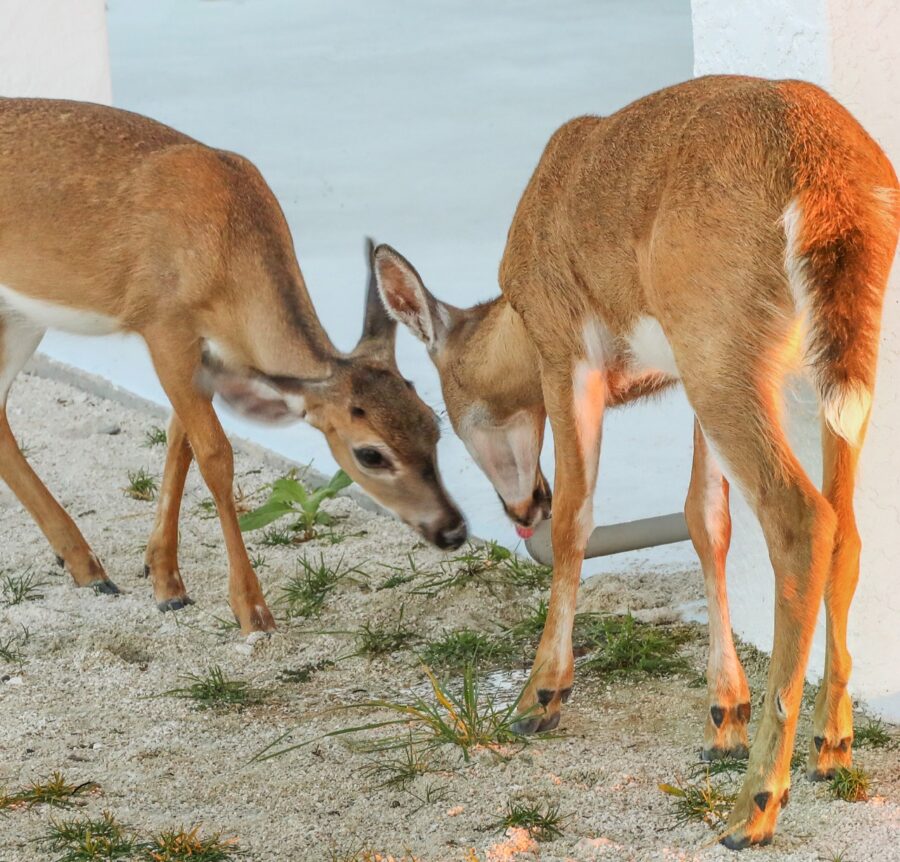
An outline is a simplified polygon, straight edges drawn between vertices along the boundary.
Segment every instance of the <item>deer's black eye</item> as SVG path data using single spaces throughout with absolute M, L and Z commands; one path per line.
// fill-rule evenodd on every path
M 391 466 L 389 461 L 379 450 L 369 447 L 365 447 L 354 450 L 354 454 L 359 464 L 365 468 L 372 469 L 387 469 Z

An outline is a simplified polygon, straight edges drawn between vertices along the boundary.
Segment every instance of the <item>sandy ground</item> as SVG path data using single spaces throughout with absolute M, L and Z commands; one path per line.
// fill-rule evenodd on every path
M 34 467 L 77 519 L 124 595 L 112 598 L 77 589 L 55 565 L 43 538 L 4 485 L 0 490 L 4 572 L 34 570 L 44 579 L 43 598 L 0 609 L 0 639 L 28 629 L 22 664 L 0 664 L 0 784 L 12 789 L 60 770 L 72 781 L 96 781 L 101 789 L 81 810 L 94 815 L 105 809 L 141 832 L 202 822 L 207 829 L 234 836 L 254 860 L 349 860 L 361 848 L 433 862 L 480 860 L 731 860 L 703 824 L 675 825 L 670 801 L 657 786 L 689 775 L 699 749 L 706 694 L 687 677 L 619 683 L 580 679 L 563 717 L 561 738 L 537 741 L 503 759 L 482 751 L 467 764 L 449 759 L 441 771 L 418 778 L 406 792 L 381 788 L 366 770 L 379 756 L 361 753 L 338 736 L 264 763 L 249 762 L 254 754 L 291 727 L 294 741 L 388 716 L 374 711 L 334 709 L 422 688 L 424 677 L 414 648 L 381 659 L 345 658 L 299 682 L 289 672 L 355 651 L 352 636 L 328 633 L 396 621 L 402 607 L 404 624 L 426 640 L 445 630 L 468 626 L 490 632 L 519 618 L 540 594 L 506 587 L 491 591 L 472 585 L 424 597 L 413 592 L 442 558 L 402 526 L 343 499 L 330 503 L 342 541 L 317 540 L 299 547 L 261 548 L 251 536 L 252 553 L 266 558 L 259 574 L 273 600 L 303 554 L 357 567 L 328 600 L 320 618 L 283 623 L 277 635 L 249 646 L 227 625 L 226 560 L 217 523 L 200 504 L 209 497 L 192 469 L 182 519 L 181 570 L 197 606 L 161 616 L 141 575 L 143 547 L 152 521 L 153 503 L 131 500 L 122 493 L 129 469 L 161 474 L 164 451 L 143 446 L 145 433 L 157 421 L 144 413 L 35 376 L 22 376 L 12 393 L 9 418 Z M 891 749 L 858 751 L 857 761 L 872 774 L 874 797 L 867 803 L 831 802 L 824 788 L 798 776 L 773 847 L 749 851 L 749 859 L 863 861 L 900 859 L 900 753 Z M 634 611 L 657 620 L 703 598 L 697 570 L 662 577 L 650 571 L 622 571 L 582 588 L 583 610 Z M 263 703 L 245 708 L 197 711 L 190 702 L 159 695 L 214 665 L 264 692 Z M 549 800 L 565 814 L 562 837 L 516 854 L 497 823 L 510 799 Z M 0 861 L 26 862 L 53 858 L 36 843 L 54 812 L 39 808 L 0 815 Z M 238 484 L 250 493 L 280 472 L 238 448 Z M 421 573 L 397 587 L 383 588 L 395 565 L 408 571 L 410 553 Z M 685 650 L 697 673 L 704 667 L 703 631 Z M 756 702 L 763 685 L 764 663 L 747 663 Z M 808 742 L 808 716 L 802 728 L 802 744 Z

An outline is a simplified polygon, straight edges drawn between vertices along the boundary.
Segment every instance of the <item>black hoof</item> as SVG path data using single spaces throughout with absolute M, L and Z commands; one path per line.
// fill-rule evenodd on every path
M 147 578 L 149 578 L 151 570 L 149 565 L 145 564 L 143 568 L 143 573 L 142 577 Z
M 177 597 L 157 603 L 157 606 L 160 612 L 176 611 L 195 603 L 190 597 L 185 596 L 183 597 Z
M 811 770 L 807 770 L 807 777 L 809 781 L 818 782 L 829 781 L 834 778 L 835 773 L 834 769 L 821 770 L 817 769 L 813 769 Z
M 524 716 L 516 721 L 512 726 L 513 732 L 522 735 L 529 735 L 554 730 L 558 725 L 561 717 L 561 713 L 557 711 L 548 716 L 541 714 Z
M 769 846 L 772 842 L 773 836 L 770 834 L 754 842 L 747 836 L 740 837 L 728 835 L 721 839 L 720 843 L 730 850 L 742 850 L 747 848 L 754 844 L 757 846 Z
M 90 585 L 96 594 L 113 595 L 117 595 L 121 594 L 121 590 L 111 580 L 106 579 L 95 582 Z
M 59 567 L 64 569 L 65 567 L 65 561 L 63 557 L 59 555 L 56 555 L 55 559 L 58 566 Z
M 740 760 L 747 759 L 749 755 L 749 751 L 746 745 L 740 745 L 730 749 L 718 748 L 704 748 L 701 752 L 701 760 L 707 762 L 723 759 L 738 759 Z

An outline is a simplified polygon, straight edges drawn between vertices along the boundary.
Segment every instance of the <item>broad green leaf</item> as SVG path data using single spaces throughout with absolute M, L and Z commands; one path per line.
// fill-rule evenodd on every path
M 339 470 L 329 481 L 326 485 L 319 487 L 309 498 L 309 506 L 304 506 L 304 509 L 313 513 L 317 511 L 322 502 L 335 496 L 342 490 L 352 484 L 352 479 L 343 470 Z
M 307 492 L 303 485 L 297 480 L 292 478 L 280 478 L 273 483 L 269 501 L 275 501 L 284 502 L 288 501 L 297 503 L 304 505 L 308 498 Z
M 289 503 L 276 500 L 270 500 L 253 511 L 243 514 L 239 519 L 239 526 L 242 531 L 252 531 L 266 526 L 284 515 L 292 512 L 293 508 Z

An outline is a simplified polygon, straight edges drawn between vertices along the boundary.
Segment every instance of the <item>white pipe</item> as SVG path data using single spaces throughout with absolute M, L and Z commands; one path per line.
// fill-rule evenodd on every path
M 683 512 L 620 523 L 595 527 L 588 541 L 585 558 L 604 556 L 649 547 L 685 541 L 690 538 Z M 551 565 L 553 561 L 551 533 L 551 521 L 541 522 L 533 535 L 525 544 L 530 556 L 541 564 Z

